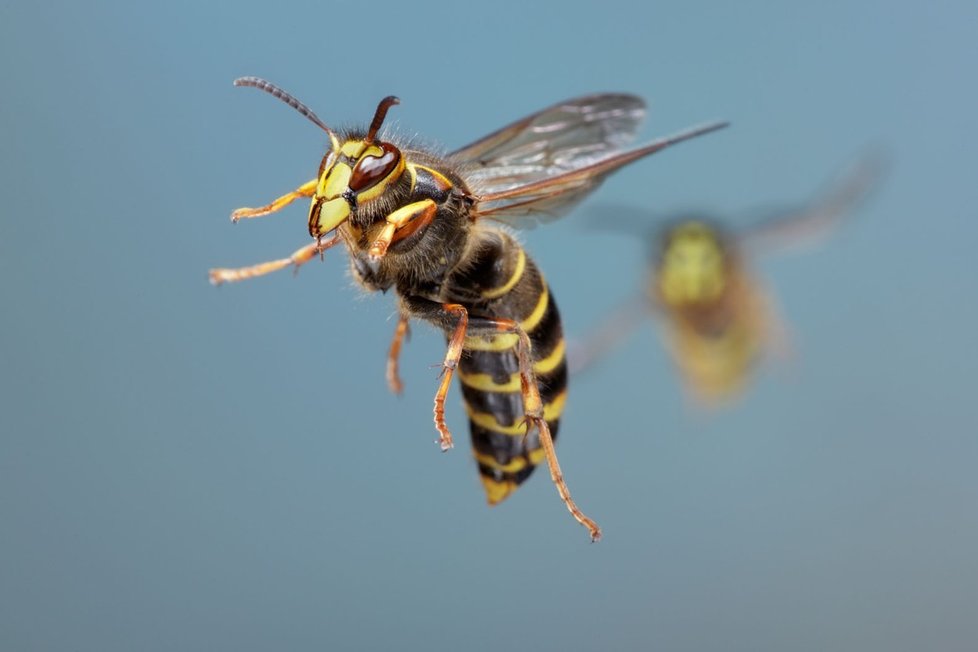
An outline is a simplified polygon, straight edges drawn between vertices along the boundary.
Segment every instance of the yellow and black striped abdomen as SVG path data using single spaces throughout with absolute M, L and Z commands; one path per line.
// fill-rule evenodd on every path
M 515 335 L 503 334 L 489 338 L 478 336 L 467 337 L 458 372 L 469 420 L 473 449 L 489 504 L 501 502 L 532 474 L 534 468 L 546 460 L 537 432 L 526 433 Z M 527 333 L 532 343 L 531 355 L 533 370 L 552 436 L 556 439 L 567 390 L 567 370 L 564 353 L 565 348 L 558 309 L 540 272 L 518 244 L 505 234 L 495 234 L 498 238 L 480 252 L 479 259 L 465 274 L 469 292 L 477 290 L 483 300 L 470 303 L 471 317 L 505 318 L 518 322 Z

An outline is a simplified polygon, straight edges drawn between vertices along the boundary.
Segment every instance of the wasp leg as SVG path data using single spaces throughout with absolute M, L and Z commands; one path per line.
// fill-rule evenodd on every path
M 464 307 L 458 304 L 441 304 L 441 310 L 448 315 L 455 315 L 457 319 L 454 331 L 450 339 L 445 358 L 442 365 L 441 382 L 435 396 L 434 403 L 434 421 L 440 436 L 440 443 L 442 450 L 446 451 L 453 447 L 452 437 L 444 420 L 444 404 L 451 381 L 462 353 L 468 322 L 468 312 Z
M 399 367 L 398 362 L 402 343 L 406 337 L 410 338 L 409 316 L 401 311 L 390 348 L 387 361 L 386 376 L 387 382 L 391 391 L 396 395 L 400 395 L 403 390 L 403 384 L 399 375 Z
M 446 396 L 463 350 L 463 346 L 468 328 L 468 311 L 461 304 L 438 303 L 419 297 L 409 297 L 402 298 L 402 315 L 406 314 L 432 322 L 451 335 L 445 357 L 442 364 L 441 381 L 435 396 L 433 409 L 435 426 L 439 434 L 439 441 L 442 450 L 446 451 L 453 447 L 453 439 L 444 419 L 444 405 Z
M 511 334 L 517 336 L 518 342 L 516 347 L 521 384 L 521 390 L 525 413 L 524 420 L 527 426 L 527 435 L 536 427 L 546 457 L 551 477 L 561 499 L 573 517 L 589 531 L 593 543 L 601 539 L 601 530 L 595 521 L 585 515 L 572 498 L 557 459 L 555 448 L 548 424 L 544 417 L 544 411 L 537 383 L 532 369 L 531 342 L 525 330 L 515 321 L 498 318 L 494 319 L 476 318 L 471 321 L 470 333 L 496 334 Z
M 429 320 L 438 325 L 446 332 L 452 332 L 443 367 L 443 377 L 435 398 L 435 424 L 442 436 L 443 450 L 447 450 L 445 442 L 451 447 L 451 437 L 444 423 L 444 401 L 454 370 L 457 366 L 467 337 L 515 336 L 515 346 L 518 360 L 525 421 L 528 435 L 536 427 L 546 457 L 551 477 L 563 502 L 574 518 L 589 531 L 592 541 L 600 540 L 601 531 L 597 523 L 585 515 L 572 499 L 559 465 L 549 427 L 544 417 L 544 410 L 539 390 L 532 367 L 531 342 L 525 330 L 515 321 L 501 318 L 469 317 L 466 308 L 458 304 L 439 304 L 416 297 L 406 297 L 405 305 L 415 316 Z
M 264 275 L 292 265 L 297 269 L 336 244 L 342 239 L 338 234 L 325 241 L 317 241 L 296 250 L 290 257 L 245 267 L 231 269 L 227 268 L 216 268 L 209 271 L 210 282 L 216 286 L 226 282 L 236 282 Z
M 372 258 L 377 259 L 383 257 L 392 242 L 408 236 L 420 228 L 430 223 L 437 213 L 437 205 L 430 199 L 424 199 L 404 206 L 394 211 L 385 218 L 385 223 L 370 247 L 369 253 Z
M 305 183 L 294 191 L 279 197 L 270 203 L 261 207 L 251 208 L 239 208 L 233 211 L 231 215 L 232 222 L 237 222 L 241 219 L 258 217 L 273 213 L 278 211 L 300 197 L 311 197 L 315 192 L 316 187 L 318 183 L 318 179 L 314 179 Z

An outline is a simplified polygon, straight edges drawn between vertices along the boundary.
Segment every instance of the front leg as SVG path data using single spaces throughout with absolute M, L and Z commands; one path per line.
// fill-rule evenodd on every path
M 210 282 L 216 286 L 226 282 L 235 282 L 249 279 L 260 276 L 291 266 L 297 271 L 300 266 L 306 263 L 341 241 L 341 237 L 338 234 L 328 240 L 322 241 L 317 240 L 297 250 L 290 257 L 241 268 L 216 268 L 209 271 Z
M 301 197 L 310 197 L 314 194 L 319 179 L 314 179 L 305 183 L 294 191 L 279 197 L 267 205 L 255 208 L 239 208 L 232 212 L 231 218 L 232 222 L 237 222 L 241 219 L 258 217 L 277 212 L 297 199 Z
M 369 248 L 369 253 L 372 259 L 380 259 L 385 255 L 390 244 L 408 236 L 430 223 L 434 218 L 437 212 L 437 205 L 432 199 L 424 199 L 406 205 L 399 208 L 388 215 Z

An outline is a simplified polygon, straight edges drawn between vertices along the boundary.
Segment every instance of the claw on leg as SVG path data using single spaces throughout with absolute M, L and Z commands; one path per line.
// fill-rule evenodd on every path
M 456 314 L 458 319 L 454 333 L 450 339 L 448 349 L 442 366 L 441 381 L 434 400 L 434 422 L 440 436 L 439 441 L 443 452 L 453 448 L 453 441 L 444 419 L 445 408 L 444 407 L 446 396 L 463 350 L 463 344 L 468 324 L 468 314 L 466 309 L 458 304 L 444 304 L 442 307 L 445 312 Z

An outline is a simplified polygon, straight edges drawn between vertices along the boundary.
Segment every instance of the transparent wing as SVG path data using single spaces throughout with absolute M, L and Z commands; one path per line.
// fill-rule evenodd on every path
M 878 183 L 886 166 L 886 158 L 880 151 L 873 151 L 863 155 L 837 181 L 807 206 L 773 212 L 772 216 L 746 228 L 737 235 L 738 245 L 751 248 L 755 254 L 805 245 L 815 245 L 826 236 L 862 202 Z
M 561 217 L 586 196 L 600 185 L 607 176 L 627 164 L 678 143 L 725 127 L 728 123 L 711 123 L 703 126 L 696 127 L 631 150 L 621 151 L 618 147 L 607 144 L 601 153 L 564 157 L 558 165 L 552 157 L 546 157 L 534 164 L 523 164 L 519 171 L 511 164 L 502 165 L 503 170 L 496 170 L 491 162 L 487 162 L 481 177 L 477 174 L 471 177 L 464 172 L 467 181 L 474 178 L 473 189 L 476 195 L 475 216 L 503 220 L 526 227 Z
M 640 97 L 623 94 L 596 94 L 564 101 L 523 118 L 451 154 L 451 158 L 463 168 L 467 181 L 474 190 L 480 193 L 500 192 L 588 165 L 624 148 L 634 140 L 638 128 L 645 115 L 645 103 Z

